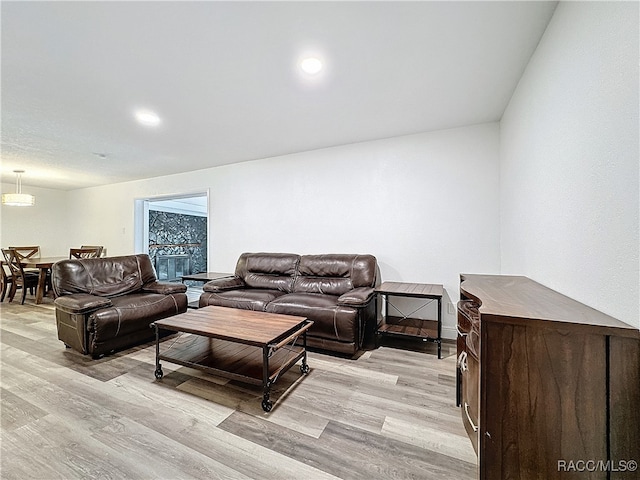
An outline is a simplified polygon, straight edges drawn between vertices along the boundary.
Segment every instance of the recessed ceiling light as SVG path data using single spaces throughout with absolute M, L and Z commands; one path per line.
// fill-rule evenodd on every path
M 135 117 L 137 121 L 141 124 L 145 126 L 153 127 L 157 126 L 161 123 L 161 119 L 155 112 L 148 110 L 137 110 L 135 113 Z
M 323 66 L 321 60 L 315 57 L 308 57 L 303 59 L 300 63 L 300 68 L 306 73 L 311 75 L 315 75 L 321 71 Z

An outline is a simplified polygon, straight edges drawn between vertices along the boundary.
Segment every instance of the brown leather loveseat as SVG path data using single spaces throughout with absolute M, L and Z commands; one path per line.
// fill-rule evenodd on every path
M 64 260 L 52 265 L 52 284 L 56 296 L 55 309 L 58 337 L 65 345 L 85 354 L 96 357 L 114 350 L 126 348 L 151 340 L 155 335 L 149 324 L 154 321 L 185 312 L 187 307 L 186 285 L 158 281 L 148 255 L 139 254 L 127 256 L 84 259 Z
M 203 286 L 204 291 L 199 300 L 199 306 L 215 305 L 274 313 L 303 316 L 315 322 L 307 334 L 307 346 L 352 355 L 361 349 L 366 326 L 374 328 L 376 319 L 376 305 L 374 289 L 379 282 L 377 260 L 373 255 L 351 254 L 301 255 L 285 253 L 243 253 L 238 260 L 234 276 L 210 281 Z

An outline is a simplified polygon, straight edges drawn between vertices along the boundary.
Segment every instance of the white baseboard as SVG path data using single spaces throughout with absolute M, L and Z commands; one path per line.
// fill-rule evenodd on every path
M 443 339 L 456 340 L 457 338 L 457 331 L 455 327 L 451 327 L 443 325 L 441 333 Z

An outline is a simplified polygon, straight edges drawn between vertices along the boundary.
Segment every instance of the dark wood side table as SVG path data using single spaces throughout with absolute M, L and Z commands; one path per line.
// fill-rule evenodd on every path
M 186 281 L 194 281 L 206 283 L 206 282 L 220 278 L 231 277 L 235 276 L 231 273 L 207 272 L 195 273 L 197 274 L 182 275 L 181 278 L 182 284 Z M 188 303 L 188 308 L 197 309 L 199 301 L 197 300 L 193 300 Z
M 180 276 L 183 283 L 188 280 L 193 281 L 207 282 L 215 279 L 234 276 L 232 273 L 206 272 L 203 272 L 201 273 L 186 275 Z
M 376 328 L 376 338 L 386 335 L 413 338 L 437 343 L 438 353 L 438 358 L 441 359 L 442 329 L 442 297 L 444 292 L 443 285 L 437 284 L 429 284 L 394 282 L 383 282 L 375 291 L 382 299 L 382 323 Z M 404 314 L 390 301 L 388 297 L 408 297 L 426 300 L 421 306 L 408 314 Z M 429 320 L 410 317 L 433 301 L 437 301 L 437 320 Z M 390 305 L 399 315 L 389 315 Z

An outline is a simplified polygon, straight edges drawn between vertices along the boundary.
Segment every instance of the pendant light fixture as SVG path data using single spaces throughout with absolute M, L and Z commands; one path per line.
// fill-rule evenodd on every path
M 16 173 L 16 193 L 10 193 L 2 194 L 2 205 L 13 206 L 31 206 L 35 205 L 35 197 L 30 194 L 22 194 L 21 174 L 25 172 L 22 170 L 14 170 L 14 173 Z

